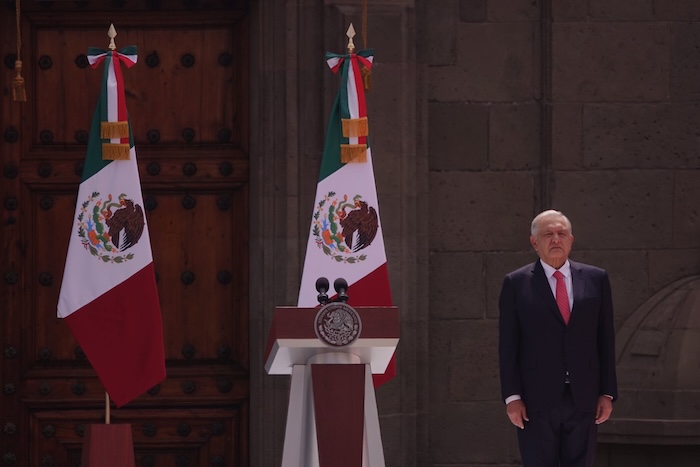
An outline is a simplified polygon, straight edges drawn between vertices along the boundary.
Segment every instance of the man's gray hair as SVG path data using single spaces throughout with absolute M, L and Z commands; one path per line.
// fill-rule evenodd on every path
M 568 218 L 561 212 L 556 210 L 545 210 L 536 216 L 533 220 L 531 226 L 531 234 L 534 238 L 537 236 L 539 224 L 540 221 L 546 218 L 550 218 L 555 217 L 563 219 L 569 230 L 572 234 L 572 225 Z

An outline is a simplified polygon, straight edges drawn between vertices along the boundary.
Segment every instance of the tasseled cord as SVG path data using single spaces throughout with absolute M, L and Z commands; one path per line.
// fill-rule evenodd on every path
M 367 0 L 363 0 L 362 13 L 362 27 L 363 47 L 366 48 L 368 43 L 367 38 Z M 366 91 L 371 91 L 371 69 L 367 68 L 363 65 L 361 69 L 361 73 L 363 82 L 363 86 Z
M 22 68 L 22 62 L 20 59 L 21 43 L 20 20 L 20 0 L 15 0 L 16 12 L 17 45 L 17 54 L 15 64 L 16 75 L 13 80 L 12 93 L 13 101 L 23 102 L 27 101 L 25 85 L 24 79 L 21 74 Z

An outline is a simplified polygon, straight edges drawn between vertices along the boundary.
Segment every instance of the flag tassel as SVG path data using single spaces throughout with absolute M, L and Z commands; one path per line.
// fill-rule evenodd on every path
M 22 66 L 22 61 L 18 60 L 15 63 L 16 76 L 14 77 L 13 82 L 12 91 L 13 101 L 22 102 L 26 102 L 27 98 L 24 79 L 21 74 Z
M 361 73 L 363 82 L 363 86 L 366 91 L 370 91 L 371 89 L 371 69 L 367 67 L 363 66 L 361 69 Z
M 21 46 L 20 15 L 20 0 L 16 0 L 15 4 L 16 16 L 17 49 L 17 53 L 15 61 L 15 65 L 16 75 L 13 80 L 12 87 L 12 95 L 13 101 L 20 102 L 26 102 L 27 98 L 24 79 L 21 74 L 22 68 L 22 62 L 20 58 Z

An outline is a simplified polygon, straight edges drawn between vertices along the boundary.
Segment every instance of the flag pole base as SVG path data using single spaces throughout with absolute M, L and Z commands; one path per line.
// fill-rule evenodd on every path
M 135 467 L 135 462 L 131 426 L 130 424 L 92 424 L 86 426 L 86 430 L 84 436 L 81 464 L 82 467 Z

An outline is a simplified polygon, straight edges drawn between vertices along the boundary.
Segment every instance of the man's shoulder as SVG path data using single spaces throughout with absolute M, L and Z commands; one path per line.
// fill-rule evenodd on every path
M 600 267 L 593 265 L 576 261 L 569 260 L 570 266 L 572 270 L 581 272 L 585 274 L 596 275 L 607 275 L 607 271 Z M 506 274 L 506 277 L 515 277 L 530 276 L 538 270 L 545 271 L 538 260 L 535 261 L 525 265 Z
M 607 275 L 607 271 L 600 267 L 593 265 L 569 260 L 571 269 L 575 271 L 579 271 L 586 274 L 597 275 Z
M 538 265 L 541 269 L 541 265 L 539 265 L 539 260 L 534 262 L 527 264 L 521 267 L 506 274 L 506 277 L 515 277 L 527 275 L 528 276 L 534 272 Z

